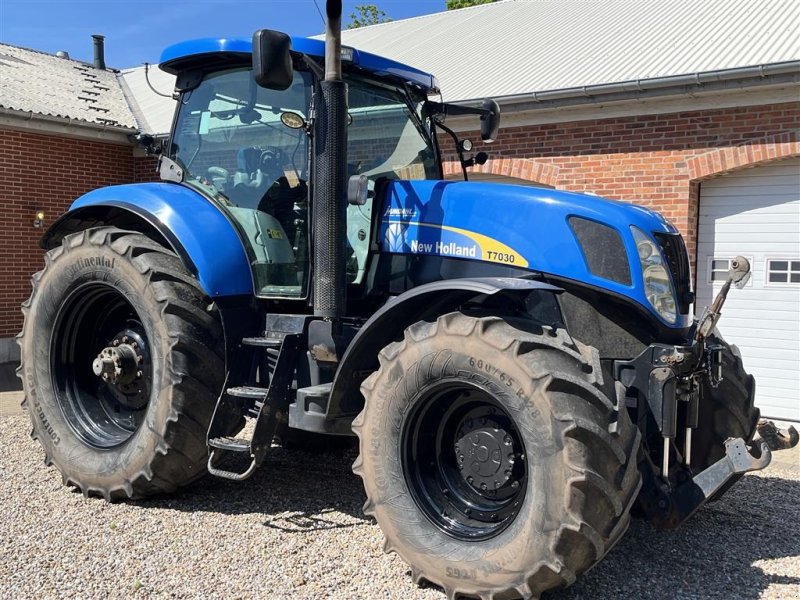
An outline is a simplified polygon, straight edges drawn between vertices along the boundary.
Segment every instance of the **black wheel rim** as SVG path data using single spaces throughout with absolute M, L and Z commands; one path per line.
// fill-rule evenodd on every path
M 147 333 L 139 316 L 129 301 L 119 290 L 105 283 L 91 283 L 74 290 L 60 308 L 51 339 L 51 374 L 53 387 L 62 412 L 72 431 L 87 445 L 98 448 L 114 448 L 128 441 L 140 427 L 145 417 L 151 393 L 152 363 Z M 103 358 L 116 361 L 117 370 L 109 375 L 98 375 L 93 369 L 94 363 Z
M 498 401 L 487 391 L 477 386 L 460 382 L 438 382 L 422 391 L 414 401 L 415 407 L 406 418 L 401 435 L 402 452 L 401 460 L 406 481 L 415 503 L 430 521 L 443 532 L 457 539 L 477 541 L 497 536 L 512 523 L 521 509 L 527 488 L 527 461 L 524 446 L 516 424 Z

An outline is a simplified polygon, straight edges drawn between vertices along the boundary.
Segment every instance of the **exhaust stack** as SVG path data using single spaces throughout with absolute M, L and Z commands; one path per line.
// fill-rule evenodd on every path
M 326 0 L 325 77 L 320 83 L 320 92 L 316 100 L 316 113 L 314 139 L 313 217 L 314 314 L 331 320 L 344 316 L 346 299 L 346 208 L 347 86 L 342 80 L 341 53 L 341 26 L 342 0 Z
M 104 35 L 94 34 L 96 35 L 92 35 L 94 55 L 93 64 L 94 68 L 104 70 L 106 69 L 104 50 Z

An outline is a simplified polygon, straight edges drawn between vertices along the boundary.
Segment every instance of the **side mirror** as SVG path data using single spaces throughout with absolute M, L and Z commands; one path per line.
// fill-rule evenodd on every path
M 489 112 L 480 117 L 481 139 L 485 142 L 493 142 L 497 137 L 500 125 L 500 108 L 498 104 L 494 99 L 484 99 L 482 108 Z
M 147 156 L 156 156 L 161 154 L 164 148 L 164 144 L 162 140 L 157 140 L 151 135 L 144 133 L 138 133 L 134 137 L 135 142 L 143 148 Z
M 368 200 L 373 194 L 369 189 L 369 180 L 367 176 L 362 174 L 353 175 L 348 179 L 347 190 L 347 200 L 349 205 L 358 206 L 362 206 L 366 204 Z
M 291 39 L 287 34 L 272 30 L 263 29 L 255 32 L 253 36 L 253 75 L 257 84 L 262 87 L 281 91 L 289 88 L 293 81 L 293 66 L 291 52 Z

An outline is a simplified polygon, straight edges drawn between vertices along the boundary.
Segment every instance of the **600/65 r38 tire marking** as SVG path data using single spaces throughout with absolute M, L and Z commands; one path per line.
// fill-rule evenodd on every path
M 642 482 L 635 462 L 641 436 L 623 410 L 603 394 L 599 357 L 595 350 L 572 340 L 566 333 L 516 320 L 451 313 L 433 322 L 419 322 L 405 330 L 404 340 L 388 345 L 379 356 L 381 366 L 361 387 L 367 402 L 352 426 L 360 441 L 360 453 L 353 470 L 362 477 L 368 497 L 364 512 L 375 517 L 386 536 L 386 550 L 396 552 L 410 564 L 414 581 L 428 580 L 442 587 L 450 599 L 460 595 L 490 599 L 539 596 L 545 590 L 574 582 L 575 577 L 600 560 L 627 528 L 630 508 Z
M 140 233 L 102 226 L 70 235 L 45 256 L 45 269 L 33 276 L 33 294 L 24 304 L 25 324 L 18 339 L 22 352 L 21 376 L 34 433 L 45 450 L 45 462 L 57 466 L 66 484 L 79 487 L 84 494 L 112 499 L 141 497 L 171 491 L 205 474 L 207 427 L 224 378 L 222 333 L 219 316 L 197 283 L 173 253 Z M 239 416 L 230 415 L 231 431 L 239 424 Z

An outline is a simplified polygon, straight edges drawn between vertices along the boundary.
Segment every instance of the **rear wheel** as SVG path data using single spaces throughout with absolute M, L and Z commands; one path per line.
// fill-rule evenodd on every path
M 65 483 L 79 487 L 83 493 L 102 496 L 109 500 L 127 497 L 141 497 L 174 490 L 206 473 L 206 430 L 224 378 L 222 333 L 218 315 L 198 285 L 173 253 L 141 234 L 104 226 L 70 235 L 46 255 L 46 268 L 33 277 L 33 294 L 23 306 L 25 321 L 20 339 L 25 400 L 33 423 L 33 434 L 45 449 L 45 462 L 57 466 Z M 231 414 L 231 430 L 239 420 Z
M 566 333 L 506 319 L 451 313 L 433 323 L 421 322 L 408 328 L 402 341 L 391 344 L 380 353 L 380 368 L 361 386 L 367 403 L 352 426 L 360 441 L 360 453 L 353 470 L 362 477 L 367 493 L 366 513 L 375 517 L 385 534 L 387 551 L 395 551 L 410 565 L 415 581 L 428 580 L 444 588 L 449 598 L 460 596 L 498 599 L 538 597 L 541 592 L 567 583 L 601 559 L 627 528 L 630 508 L 641 484 L 635 460 L 640 438 L 625 409 L 620 411 L 603 392 L 598 352 L 570 339 Z

